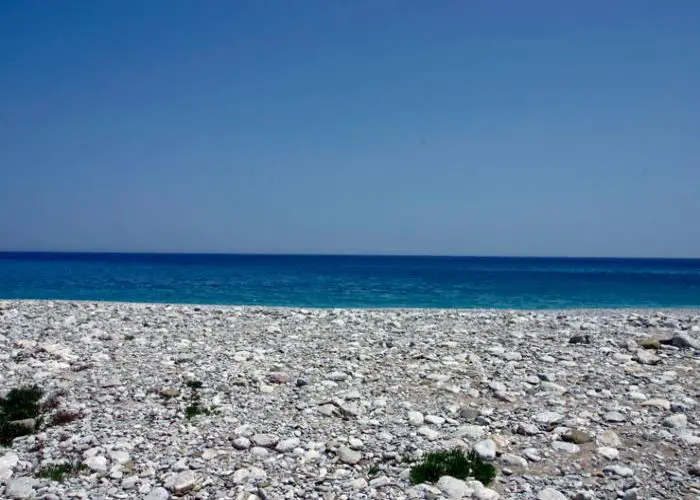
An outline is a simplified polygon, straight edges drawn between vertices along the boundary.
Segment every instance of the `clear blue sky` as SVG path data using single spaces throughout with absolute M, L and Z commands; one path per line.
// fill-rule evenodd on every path
M 59 1 L 7 0 L 0 3 L 0 248 L 8 250 L 366 253 L 499 255 L 700 256 L 700 0 L 539 1 L 505 0 L 436 1 L 360 0 Z

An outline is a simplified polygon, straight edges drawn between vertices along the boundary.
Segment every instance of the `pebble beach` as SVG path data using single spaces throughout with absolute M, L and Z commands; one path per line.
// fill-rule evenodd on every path
M 690 309 L 530 311 L 408 309 L 308 309 L 37 301 L 0 301 L 0 398 L 14 388 L 37 385 L 48 403 L 42 420 L 28 423 L 35 431 L 0 447 L 0 498 L 56 500 L 66 498 L 93 499 L 444 499 L 700 499 L 700 311 Z M 488 486 L 474 480 L 445 477 L 434 483 L 411 484 L 410 468 L 429 452 L 449 449 L 472 450 L 496 467 L 496 479 Z M 76 470 L 57 481 L 40 472 L 61 464 L 74 464 Z

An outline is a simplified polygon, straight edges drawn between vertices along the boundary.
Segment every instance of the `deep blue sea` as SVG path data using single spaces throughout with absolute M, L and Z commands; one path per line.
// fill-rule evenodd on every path
M 0 253 L 0 299 L 64 299 L 110 301 L 322 307 L 514 308 L 522 309 L 652 307 L 700 307 L 700 260 L 541 258 L 337 256 L 124 254 L 14 253 Z

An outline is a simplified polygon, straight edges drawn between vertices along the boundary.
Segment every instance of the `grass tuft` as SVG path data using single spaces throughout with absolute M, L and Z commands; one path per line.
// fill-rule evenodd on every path
M 485 485 L 490 484 L 495 477 L 496 471 L 494 466 L 486 462 L 477 454 L 473 451 L 466 453 L 458 449 L 428 453 L 419 464 L 415 465 L 411 470 L 410 475 L 411 483 L 416 484 L 430 482 L 437 482 L 441 476 L 450 476 L 460 479 L 466 479 L 472 477 Z
M 189 380 L 185 382 L 188 387 L 194 390 L 201 389 L 203 386 L 203 382 L 199 380 Z
M 53 481 L 60 482 L 64 481 L 67 477 L 78 475 L 81 471 L 86 469 L 85 465 L 78 463 L 65 463 L 63 464 L 50 465 L 39 470 L 36 475 L 41 478 L 45 478 Z
M 210 415 L 211 411 L 206 407 L 202 406 L 198 401 L 193 401 L 190 405 L 185 408 L 185 414 L 187 419 L 191 419 L 199 415 Z

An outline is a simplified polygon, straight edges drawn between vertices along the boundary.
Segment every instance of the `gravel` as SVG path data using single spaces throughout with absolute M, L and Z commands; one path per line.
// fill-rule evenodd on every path
M 15 439 L 9 447 L 0 447 L 0 498 L 219 499 L 417 499 L 422 498 L 533 499 L 700 498 L 700 342 L 700 313 L 695 310 L 484 311 L 478 310 L 330 310 L 38 301 L 0 301 L 0 393 L 28 384 L 38 384 L 54 403 L 35 434 Z M 497 478 L 487 487 L 472 479 L 444 478 L 436 484 L 411 485 L 409 478 L 410 464 L 428 452 L 456 447 L 474 450 L 497 466 Z M 40 470 L 60 463 L 83 464 L 62 481 L 51 481 Z M 53 424 L 58 411 L 75 417 Z

